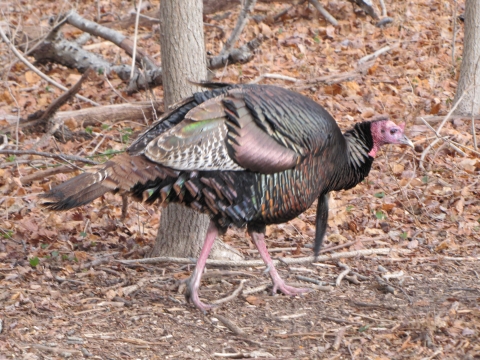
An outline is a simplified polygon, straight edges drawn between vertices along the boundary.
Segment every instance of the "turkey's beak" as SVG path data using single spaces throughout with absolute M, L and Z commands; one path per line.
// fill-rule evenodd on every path
M 414 144 L 413 143 L 409 138 L 404 135 L 403 136 L 400 140 L 399 140 L 401 144 L 404 144 L 409 146 L 413 148 L 414 148 Z

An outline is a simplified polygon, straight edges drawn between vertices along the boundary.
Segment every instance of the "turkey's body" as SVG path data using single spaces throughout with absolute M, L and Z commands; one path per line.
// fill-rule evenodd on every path
M 158 200 L 163 204 L 179 202 L 210 215 L 212 220 L 205 243 L 190 284 L 190 295 L 195 305 L 201 309 L 209 308 L 198 299 L 198 287 L 207 256 L 217 232 L 224 232 L 231 223 L 239 227 L 246 225 L 270 272 L 275 287 L 288 295 L 304 291 L 287 286 L 276 271 L 266 250 L 263 235 L 267 224 L 286 222 L 305 211 L 318 198 L 315 243 L 315 253 L 318 254 L 326 228 L 328 209 L 326 194 L 332 190 L 349 189 L 361 181 L 369 172 L 378 147 L 386 143 L 411 143 L 403 134 L 403 129 L 388 121 L 374 123 L 366 122 L 357 124 L 343 135 L 335 121 L 321 106 L 304 96 L 278 87 L 257 85 L 224 85 L 212 90 L 196 94 L 180 103 L 145 132 L 131 145 L 126 154 L 115 157 L 95 173 L 85 173 L 58 186 L 42 196 L 48 200 L 43 205 L 54 210 L 65 210 L 85 204 L 109 191 L 127 192 L 139 200 L 150 202 Z
M 350 187 L 350 177 L 345 176 L 345 170 L 338 164 L 350 164 L 345 159 L 347 153 L 347 143 L 333 118 L 317 103 L 299 94 L 281 88 L 270 86 L 244 85 L 239 87 L 234 86 L 198 94 L 189 102 L 181 106 L 174 114 L 173 125 L 177 120 L 177 113 L 185 114 L 191 110 L 193 104 L 221 95 L 228 89 L 241 89 L 244 101 L 249 111 L 268 132 L 276 134 L 275 139 L 298 154 L 297 162 L 287 169 L 274 168 L 270 172 L 266 163 L 266 169 L 251 169 L 240 167 L 235 170 L 197 171 L 203 164 L 199 163 L 190 171 L 182 171 L 173 178 L 160 179 L 144 184 L 138 184 L 132 192 L 140 199 L 146 189 L 157 189 L 149 196 L 148 201 L 155 201 L 158 197 L 167 202 L 179 201 L 200 211 L 208 213 L 221 229 L 226 229 L 231 222 L 239 228 L 250 222 L 269 224 L 285 222 L 294 218 L 309 208 L 318 197 L 331 191 Z M 142 135 L 128 151 L 133 154 L 142 153 L 149 142 L 166 131 L 169 126 L 159 124 L 158 128 L 154 127 Z M 187 154 L 182 158 L 173 159 L 172 163 L 191 160 L 193 154 Z M 180 177 L 182 183 L 176 191 L 171 191 L 170 187 Z M 365 158 L 365 175 L 370 169 L 371 159 Z M 196 158 L 205 157 L 212 154 L 204 153 Z M 214 162 L 207 158 L 204 163 Z M 171 122 L 167 116 L 164 123 Z M 252 148 L 253 152 L 262 151 Z

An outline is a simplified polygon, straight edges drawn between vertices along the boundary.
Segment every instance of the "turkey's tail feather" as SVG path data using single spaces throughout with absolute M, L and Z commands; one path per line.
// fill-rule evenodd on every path
M 40 195 L 39 197 L 46 200 L 40 205 L 52 210 L 68 210 L 83 205 L 87 204 L 106 193 L 106 192 L 114 190 L 102 184 L 101 178 L 104 171 L 104 169 L 96 173 L 84 173 L 66 182 L 59 185 L 48 192 Z
M 94 173 L 83 173 L 55 187 L 48 192 L 38 196 L 44 200 L 40 205 L 51 210 L 67 210 L 87 204 L 108 192 L 113 191 L 128 192 L 132 190 L 136 184 L 142 184 L 159 179 L 165 179 L 168 175 L 173 177 L 178 174 L 173 170 L 167 168 L 161 167 L 150 161 L 145 156 L 131 156 L 126 154 L 122 154 L 109 161 L 100 169 Z

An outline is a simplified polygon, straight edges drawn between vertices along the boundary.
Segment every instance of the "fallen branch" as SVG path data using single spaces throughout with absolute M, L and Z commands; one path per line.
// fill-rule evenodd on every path
M 255 15 L 251 17 L 258 23 L 266 21 L 268 23 L 273 23 L 275 22 L 285 15 L 294 8 L 298 6 L 303 4 L 303 3 L 308 0 L 299 0 L 287 8 L 284 9 L 280 11 L 274 15 Z
M 349 266 L 339 261 L 337 264 L 340 267 L 344 269 L 338 276 L 336 280 L 335 284 L 338 288 L 340 286 L 341 282 L 345 276 L 349 274 L 351 270 Z
M 369 308 L 374 308 L 392 310 L 398 310 L 400 306 L 396 305 L 381 304 L 373 303 L 368 303 L 357 301 L 351 300 L 351 303 L 356 306 L 360 307 Z
M 281 264 L 303 264 L 326 261 L 342 258 L 350 258 L 359 256 L 363 256 L 395 253 L 395 252 L 407 254 L 410 253 L 410 250 L 402 249 L 380 248 L 378 249 L 368 249 L 346 252 L 335 253 L 316 257 L 312 256 L 299 258 L 285 258 L 281 260 L 273 260 L 274 265 L 277 266 Z M 157 257 L 151 258 L 129 260 L 115 260 L 113 261 L 126 264 L 136 263 L 145 264 L 154 264 L 168 262 L 182 264 L 192 264 L 194 263 L 193 259 L 189 258 L 163 257 Z M 206 265 L 219 266 L 248 267 L 255 266 L 261 266 L 265 264 L 262 260 L 249 260 L 239 261 L 217 260 L 208 259 Z
M 243 289 L 243 285 L 247 280 L 244 279 L 240 281 L 240 285 L 235 290 L 232 294 L 226 297 L 212 301 L 212 304 L 219 304 L 227 302 L 232 300 L 238 296 L 242 290 Z
M 34 66 L 17 50 L 6 36 L 1 27 L 0 28 L 0 35 L 5 42 L 16 56 L 21 61 L 31 70 L 48 82 L 56 87 L 61 89 L 64 91 L 68 91 L 68 89 L 62 85 L 58 83 L 46 75 Z M 99 106 L 99 104 L 87 98 L 77 94 L 75 96 L 78 98 L 95 106 Z
M 214 57 L 207 60 L 207 65 L 210 70 L 213 70 L 225 67 L 225 66 L 239 63 L 244 64 L 252 60 L 254 55 L 254 51 L 261 45 L 265 38 L 261 33 L 258 37 L 250 41 L 239 48 L 235 48 L 223 54 Z
M 68 166 L 60 166 L 58 167 L 52 168 L 41 171 L 35 171 L 34 173 L 24 176 L 23 175 L 20 179 L 20 183 L 21 181 L 22 185 L 28 184 L 35 180 L 44 179 L 50 176 L 62 173 L 70 173 L 75 171 L 78 169 Z
M 366 73 L 370 67 L 371 67 L 375 64 L 375 60 L 374 60 L 360 64 L 356 69 L 352 71 L 335 74 L 327 75 L 311 79 L 306 80 L 298 81 L 296 85 L 301 85 L 305 84 L 307 86 L 294 86 L 298 89 L 302 89 L 309 88 L 313 85 L 320 83 L 324 83 L 330 85 L 352 80 Z
M 133 57 L 134 47 L 134 42 L 124 35 L 116 31 L 88 20 L 80 16 L 80 15 L 73 10 L 67 14 L 65 18 L 67 23 L 87 33 L 100 37 L 113 43 L 122 49 L 131 57 Z M 158 68 L 153 59 L 142 49 L 137 46 L 136 49 L 136 54 L 138 54 L 136 61 L 136 65 L 145 64 L 147 70 L 152 70 Z
M 309 0 L 309 1 L 320 13 L 324 18 L 334 26 L 338 26 L 338 23 L 336 19 L 322 6 L 318 0 Z
M 358 5 L 365 13 L 369 15 L 375 20 L 377 20 L 379 18 L 375 11 L 375 10 L 372 5 L 372 1 L 370 0 L 347 0 L 354 4 Z
M 101 164 L 93 160 L 88 159 L 78 156 L 72 155 L 58 154 L 43 152 L 24 150 L 0 150 L 0 154 L 11 155 L 35 155 L 44 157 L 53 158 L 65 161 L 69 160 L 70 161 L 78 161 L 92 165 L 96 165 Z
M 423 116 L 415 118 L 414 123 L 414 124 L 418 125 L 422 125 L 426 122 L 431 125 L 436 124 L 442 122 L 445 118 L 445 116 L 432 115 L 430 116 Z M 455 120 L 462 120 L 460 119 L 470 120 L 473 118 L 472 117 L 468 115 L 457 114 L 455 115 L 450 115 L 449 118 L 452 122 Z M 480 115 L 475 115 L 473 120 L 480 120 Z
M 240 35 L 247 23 L 250 17 L 249 14 L 252 12 L 257 0 L 247 0 L 243 2 L 243 6 L 234 29 L 231 34 L 229 38 L 225 43 L 223 48 L 220 53 L 220 56 L 223 56 L 225 53 L 230 52 L 234 45 L 237 41 Z
M 265 290 L 270 286 L 270 282 L 263 284 L 258 286 L 254 288 L 248 289 L 243 291 L 242 295 L 244 295 L 244 296 L 260 292 Z
M 91 69 L 88 69 L 74 85 L 64 93 L 53 101 L 42 114 L 37 120 L 41 123 L 46 121 L 53 117 L 53 116 L 58 110 L 62 106 L 73 96 L 77 94 L 80 89 L 82 84 L 85 80 L 91 73 Z
M 308 282 L 327 288 L 327 287 L 330 288 L 329 284 L 330 285 L 335 285 L 332 283 L 324 282 L 319 280 L 308 277 L 307 277 L 300 275 L 296 275 L 296 278 L 299 280 Z
M 379 56 L 399 46 L 400 45 L 396 44 L 391 46 L 386 46 L 378 50 L 371 54 L 365 56 L 358 60 L 357 64 L 360 65 L 377 58 Z
M 81 351 L 76 349 L 68 349 L 56 347 L 47 346 L 38 344 L 24 344 L 25 347 L 35 348 L 36 349 L 49 352 L 55 353 L 60 355 L 64 357 L 69 357 L 73 355 L 74 354 L 81 354 Z
M 223 316 L 219 314 L 215 314 L 214 317 L 218 319 L 221 322 L 231 331 L 235 334 L 240 336 L 244 336 L 246 335 L 244 331 L 243 331 L 235 324 L 230 320 Z
M 299 337 L 316 337 L 333 336 L 328 334 L 327 334 L 324 332 L 308 332 L 304 333 L 300 333 L 280 334 L 274 334 L 274 337 L 282 338 Z
M 144 102 L 110 105 L 106 105 L 94 108 L 87 108 L 78 110 L 58 112 L 54 114 L 53 121 L 62 123 L 68 119 L 73 119 L 83 127 L 99 125 L 108 122 L 116 122 L 129 121 L 141 123 L 149 122 L 157 120 L 157 115 L 163 113 L 162 109 L 163 101 L 156 102 Z M 21 119 L 19 127 L 24 128 L 38 125 L 41 121 L 37 119 Z M 9 127 L 6 131 L 10 131 Z
M 279 74 L 271 74 L 267 73 L 259 76 L 250 82 L 250 84 L 254 84 L 258 83 L 262 80 L 266 78 L 283 80 L 287 81 L 296 82 L 298 81 L 298 79 L 291 77 Z
M 333 250 L 337 250 L 355 245 L 356 244 L 361 243 L 374 242 L 380 240 L 386 239 L 387 238 L 386 234 L 385 236 L 380 236 L 373 238 L 363 239 L 359 239 L 343 244 L 332 246 L 325 248 L 320 251 L 320 254 L 332 251 Z
M 344 337 L 346 331 L 348 327 L 345 326 L 345 327 L 340 328 L 337 332 L 333 345 L 333 349 L 336 350 L 338 350 Z
M 333 287 L 329 286 L 324 286 L 313 284 L 308 284 L 292 282 L 288 282 L 288 284 L 294 287 L 302 288 L 302 287 L 320 291 L 329 292 L 333 290 Z

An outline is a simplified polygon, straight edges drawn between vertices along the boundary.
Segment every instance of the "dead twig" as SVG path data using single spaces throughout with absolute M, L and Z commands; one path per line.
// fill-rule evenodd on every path
M 376 308 L 392 310 L 398 310 L 400 306 L 396 305 L 381 304 L 373 303 L 369 303 L 351 300 L 351 303 L 356 306 L 360 307 L 369 308 Z
M 445 118 L 445 116 L 432 115 L 430 116 L 424 116 L 416 117 L 414 121 L 414 124 L 419 125 L 423 124 L 426 122 L 431 125 L 436 124 L 442 122 Z M 467 115 L 459 114 L 454 114 L 449 117 L 450 120 L 452 120 L 471 119 L 472 117 Z M 480 115 L 476 114 L 478 115 L 473 116 L 474 120 L 480 120 Z
M 218 314 L 215 314 L 214 317 L 224 324 L 227 328 L 235 334 L 240 336 L 244 336 L 246 335 L 244 331 L 242 330 L 235 324 L 230 320 L 222 315 Z
M 134 42 L 126 36 L 114 30 L 98 24 L 92 21 L 87 20 L 74 11 L 72 10 L 65 17 L 67 23 L 75 27 L 92 35 L 100 37 L 113 43 L 125 51 L 133 58 L 135 48 L 135 54 L 138 54 L 138 58 L 136 61 L 137 66 L 143 63 L 149 71 L 158 67 L 148 54 L 141 48 L 135 47 Z
M 52 347 L 38 344 L 25 344 L 22 346 L 33 348 L 44 351 L 55 353 L 65 357 L 69 357 L 73 355 L 74 354 L 81 354 L 81 351 L 76 349 L 68 349 L 56 347 Z
M 58 167 L 52 168 L 45 170 L 41 171 L 37 171 L 29 175 L 23 176 L 20 178 L 20 182 L 24 185 L 30 183 L 35 180 L 44 179 L 50 176 L 62 173 L 70 173 L 75 171 L 78 170 L 69 166 L 60 166 Z
M 210 70 L 215 70 L 229 65 L 241 63 L 242 64 L 246 63 L 253 59 L 254 53 L 255 50 L 260 47 L 265 38 L 266 37 L 261 34 L 254 39 L 250 41 L 242 46 L 238 48 L 231 49 L 230 51 L 211 58 L 207 59 L 207 65 Z
M 352 246 L 358 243 L 363 243 L 374 242 L 380 240 L 386 239 L 387 238 L 386 234 L 385 236 L 378 236 L 374 238 L 363 239 L 359 239 L 343 244 L 327 247 L 321 250 L 320 253 L 324 253 L 329 252 L 333 250 L 337 250 L 348 247 Z
M 382 11 L 382 18 L 388 17 L 387 16 L 387 10 L 385 5 L 384 0 L 379 0 Z
M 212 301 L 212 304 L 216 304 L 215 305 L 224 303 L 232 300 L 236 298 L 241 293 L 244 283 L 248 280 L 242 279 L 239 285 L 232 294 L 226 297 Z
M 341 324 L 358 325 L 360 325 L 360 323 L 352 322 L 348 320 L 340 318 L 338 318 L 327 316 L 322 316 L 322 319 L 325 320 L 326 320 Z
M 339 267 L 345 269 L 345 270 L 340 273 L 337 278 L 335 283 L 337 287 L 339 287 L 344 277 L 349 274 L 351 270 L 349 266 L 339 261 L 337 264 Z
M 93 261 L 85 263 L 80 266 L 80 269 L 85 269 L 96 266 L 101 265 L 108 263 L 111 259 L 111 257 L 115 256 L 119 254 L 119 252 L 114 252 L 112 253 L 98 258 L 93 260 Z
M 334 26 L 338 26 L 338 23 L 336 19 L 322 6 L 318 0 L 309 0 L 309 1 L 319 12 L 324 18 Z
M 34 119 L 41 123 L 46 121 L 53 117 L 53 116 L 58 110 L 62 106 L 73 96 L 77 94 L 81 89 L 81 85 L 92 72 L 90 67 L 73 86 L 60 96 L 52 102 L 38 119 Z M 41 143 L 41 140 L 38 142 Z
M 356 285 L 359 285 L 360 284 L 359 280 L 358 280 L 356 275 L 347 275 L 346 274 L 345 279 L 352 283 Z
M 234 29 L 229 37 L 219 55 L 223 55 L 230 51 L 233 47 L 247 23 L 249 19 L 249 14 L 252 12 L 257 0 L 246 0 L 243 4 L 243 6 Z
M 280 74 L 272 74 L 268 73 L 259 76 L 250 82 L 250 84 L 254 84 L 258 83 L 262 80 L 266 78 L 283 80 L 287 81 L 296 82 L 298 81 L 298 79 L 284 75 Z
M 361 256 L 365 256 L 378 254 L 403 253 L 408 254 L 411 250 L 403 249 L 379 248 L 377 249 L 366 249 L 354 251 L 337 253 L 315 257 L 314 256 L 298 258 L 285 258 L 281 261 L 277 259 L 273 261 L 274 265 L 276 266 L 282 263 L 287 264 L 307 264 L 313 262 L 329 261 L 341 258 L 349 258 Z M 145 264 L 152 264 L 168 262 L 184 264 L 193 264 L 192 258 L 163 257 L 154 257 L 156 258 L 151 258 L 128 260 L 114 260 L 114 261 L 126 264 L 136 263 Z M 230 261 L 226 260 L 218 260 L 208 259 L 206 263 L 212 266 L 228 266 L 247 267 L 264 265 L 263 261 L 259 260 Z
M 315 279 L 299 275 L 295 275 L 298 280 L 309 282 L 320 286 L 333 286 L 334 284 L 335 283 L 331 283 L 325 282 Z
M 343 327 L 338 330 L 333 344 L 333 348 L 334 350 L 338 350 L 340 346 L 346 331 L 348 327 Z
M 329 84 L 327 85 L 335 84 L 347 81 L 351 81 L 356 78 L 367 72 L 369 68 L 370 68 L 374 65 L 375 61 L 372 61 L 363 63 L 354 70 L 353 71 L 345 72 L 318 77 L 306 80 L 298 81 L 297 84 L 303 86 L 295 86 L 296 89 L 304 89 L 311 88 L 311 86 L 320 83 Z
M 357 64 L 360 65 L 365 63 L 371 60 L 375 59 L 379 56 L 399 46 L 399 44 L 397 44 L 390 46 L 386 46 L 378 50 L 371 54 L 365 56 L 358 60 Z
M 305 287 L 316 290 L 327 292 L 329 292 L 333 290 L 333 287 L 329 286 L 324 286 L 313 284 L 294 283 L 290 283 L 290 281 L 288 284 L 295 287 Z
M 57 159 L 65 161 L 77 161 L 82 162 L 87 164 L 96 165 L 100 164 L 98 162 L 78 156 L 61 154 L 56 154 L 44 152 L 35 151 L 27 150 L 0 150 L 0 154 L 11 155 L 34 155 L 51 158 Z
M 270 285 L 270 283 L 266 283 L 264 284 L 263 284 L 254 288 L 248 289 L 243 291 L 242 295 L 247 296 L 245 295 L 250 295 L 256 293 L 266 290 Z

